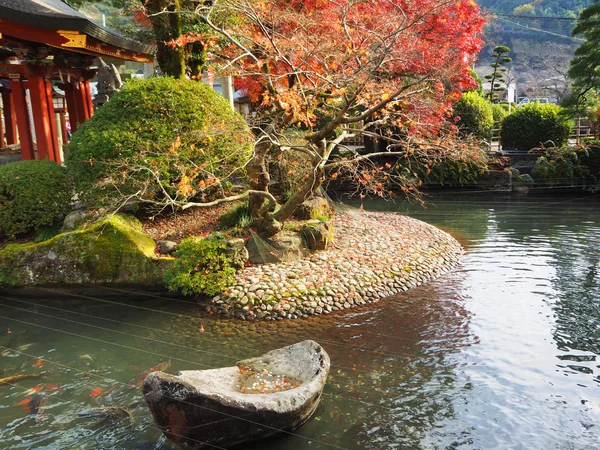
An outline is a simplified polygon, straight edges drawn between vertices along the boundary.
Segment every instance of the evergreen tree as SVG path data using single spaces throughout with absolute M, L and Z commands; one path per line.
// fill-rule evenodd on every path
M 574 36 L 581 35 L 585 40 L 575 52 L 575 57 L 572 59 L 569 70 L 569 75 L 573 80 L 573 90 L 578 104 L 583 104 L 588 93 L 597 91 L 600 87 L 600 53 L 598 50 L 600 47 L 600 0 L 594 0 L 594 2 L 580 13 L 578 23 L 572 32 Z
M 499 103 L 499 92 L 506 90 L 507 81 L 504 75 L 507 69 L 503 65 L 510 62 L 513 60 L 507 55 L 511 48 L 503 45 L 494 47 L 492 56 L 493 61 L 490 65 L 493 69 L 492 74 L 486 75 L 485 79 L 490 82 L 490 91 L 486 96 L 491 103 Z

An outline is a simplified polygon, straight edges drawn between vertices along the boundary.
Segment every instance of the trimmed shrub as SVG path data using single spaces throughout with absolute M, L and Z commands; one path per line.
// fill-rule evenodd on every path
M 464 136 L 468 135 L 472 135 L 480 139 L 489 139 L 494 120 L 492 110 L 489 102 L 475 92 L 471 91 L 465 93 L 459 101 L 454 105 L 454 117 L 458 118 L 457 123 L 460 134 Z
M 32 231 L 41 226 L 52 225 L 57 222 L 70 211 L 73 192 L 72 185 L 65 169 L 52 161 L 27 160 L 0 165 L 0 235 L 12 236 Z
M 503 120 L 500 133 L 501 147 L 508 150 L 514 149 L 527 150 L 544 146 L 559 147 L 567 142 L 572 126 L 571 120 L 561 114 L 561 108 L 553 103 L 541 104 L 536 102 L 527 104 L 518 108 Z
M 229 285 L 233 283 L 235 271 L 232 259 L 225 254 L 227 245 L 225 240 L 219 235 L 215 233 L 207 238 L 190 237 L 181 241 L 174 255 L 179 258 L 174 263 L 165 273 L 164 280 L 168 290 L 180 292 L 186 295 L 197 294 L 215 295 L 224 290 Z
M 132 80 L 93 116 L 79 128 L 68 145 L 65 161 L 83 201 L 90 207 L 102 206 L 115 207 L 132 194 L 137 201 L 161 203 L 167 195 L 184 201 L 201 196 L 210 196 L 222 180 L 246 163 L 251 156 L 253 147 L 253 137 L 243 117 L 233 110 L 225 99 L 212 89 L 200 82 L 167 78 L 154 78 L 145 80 Z
M 504 105 L 496 104 L 491 104 L 493 119 L 494 123 L 501 123 L 508 114 L 508 112 Z

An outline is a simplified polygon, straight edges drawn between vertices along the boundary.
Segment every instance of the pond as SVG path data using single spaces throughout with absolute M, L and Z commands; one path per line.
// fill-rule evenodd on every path
M 467 251 L 456 270 L 424 286 L 365 307 L 297 321 L 255 323 L 214 318 L 196 306 L 194 302 L 158 293 L 84 286 L 69 290 L 45 289 L 0 293 L 0 378 L 17 372 L 42 376 L 0 386 L 0 449 L 175 449 L 160 436 L 134 382 L 137 375 L 162 362 L 168 372 L 233 365 L 238 360 L 308 338 L 320 342 L 332 358 L 331 373 L 316 415 L 296 432 L 284 434 L 245 448 L 250 450 L 456 448 L 506 449 L 597 448 L 600 435 L 600 196 L 520 196 L 446 192 L 429 197 L 425 208 L 411 203 L 364 202 L 365 209 L 403 212 L 441 227 L 459 239 Z M 78 414 L 109 407 L 125 409 L 114 417 L 82 417 Z

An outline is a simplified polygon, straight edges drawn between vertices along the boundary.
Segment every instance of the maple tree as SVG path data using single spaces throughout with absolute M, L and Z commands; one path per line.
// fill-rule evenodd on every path
M 286 0 L 217 0 L 200 4 L 194 11 L 220 40 L 220 45 L 209 52 L 214 70 L 233 74 L 238 88 L 246 89 L 250 98 L 260 106 L 255 125 L 256 139 L 253 157 L 246 167 L 252 191 L 268 192 L 270 183 L 269 158 L 285 159 L 290 153 L 300 153 L 309 166 L 285 203 L 278 205 L 263 195 L 250 195 L 250 213 L 264 230 L 274 234 L 303 201 L 321 186 L 326 176 L 349 175 L 366 190 L 381 195 L 388 191 L 390 182 L 400 182 L 406 190 L 412 188 L 393 163 L 377 167 L 361 163 L 377 157 L 406 156 L 413 152 L 442 148 L 440 135 L 454 104 L 463 91 L 476 86 L 468 69 L 482 45 L 480 34 L 484 22 L 473 0 L 417 0 L 413 1 L 369 0 Z M 350 153 L 345 157 L 334 157 L 335 151 L 345 139 L 353 135 L 368 136 L 387 141 L 386 151 L 367 154 Z M 291 127 L 304 133 L 300 141 L 288 138 Z M 222 17 L 237 18 L 223 22 Z
M 484 21 L 474 0 L 218 0 L 195 2 L 189 0 L 146 0 L 141 3 L 150 21 L 163 20 L 161 28 L 170 29 L 179 25 L 163 21 L 176 15 L 203 26 L 187 33 L 179 27 L 164 43 L 175 50 L 200 42 L 205 60 L 213 72 L 233 76 L 238 89 L 246 90 L 257 109 L 252 125 L 256 138 L 252 157 L 244 167 L 249 179 L 249 191 L 232 197 L 249 196 L 249 209 L 257 227 L 274 235 L 303 201 L 320 188 L 326 178 L 350 178 L 360 194 L 388 195 L 394 182 L 407 192 L 414 190 L 417 176 L 409 161 L 429 161 L 428 152 L 439 158 L 449 146 L 454 151 L 463 148 L 448 131 L 456 128 L 448 121 L 454 104 L 464 92 L 477 86 L 468 69 L 482 45 L 480 34 Z M 270 193 L 271 175 L 269 171 L 274 165 L 296 176 L 289 197 L 282 202 Z M 354 135 L 378 140 L 380 151 L 359 154 L 342 144 Z M 202 206 L 207 204 L 189 201 L 174 206 L 185 208 Z M 393 158 L 404 158 L 405 164 L 394 163 Z

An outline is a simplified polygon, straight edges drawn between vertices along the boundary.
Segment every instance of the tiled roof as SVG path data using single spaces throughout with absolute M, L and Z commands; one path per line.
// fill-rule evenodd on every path
M 94 23 L 82 14 L 60 0 L 0 0 L 0 18 L 12 22 L 42 29 L 78 31 L 105 43 L 127 50 L 148 55 L 154 54 L 154 47 L 127 38 Z

